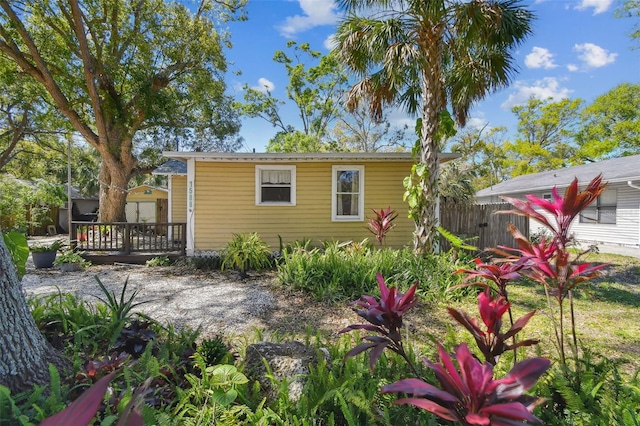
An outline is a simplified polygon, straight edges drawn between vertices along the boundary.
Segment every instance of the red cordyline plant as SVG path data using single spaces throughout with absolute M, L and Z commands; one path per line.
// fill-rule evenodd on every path
M 382 245 L 387 234 L 395 225 L 394 221 L 398 215 L 396 211 L 392 210 L 389 205 L 387 208 L 378 210 L 372 209 L 372 210 L 376 217 L 368 219 L 369 231 L 374 234 L 377 241 Z
M 371 372 L 385 348 L 389 349 L 403 357 L 417 375 L 413 364 L 407 355 L 403 347 L 401 330 L 403 325 L 403 315 L 417 303 L 415 296 L 417 282 L 405 293 L 399 293 L 395 287 L 388 288 L 381 274 L 377 273 L 377 278 L 381 296 L 379 301 L 371 296 L 363 295 L 360 300 L 350 303 L 356 306 L 352 309 L 361 317 L 370 323 L 368 324 L 355 324 L 342 329 L 340 334 L 354 330 L 365 330 L 375 332 L 379 335 L 363 337 L 364 342 L 355 347 L 345 355 L 345 359 L 366 351 L 371 350 L 369 355 Z
M 493 380 L 493 366 L 486 362 L 482 364 L 473 357 L 466 344 L 462 344 L 457 347 L 455 355 L 458 367 L 456 368 L 451 356 L 438 344 L 439 360 L 437 364 L 423 358 L 424 364 L 434 372 L 440 388 L 414 378 L 404 379 L 383 387 L 382 393 L 405 393 L 411 396 L 397 400 L 394 404 L 409 404 L 431 412 L 446 420 L 457 421 L 464 425 L 481 425 L 508 426 L 541 423 L 532 413 L 534 407 L 543 400 L 523 394 L 531 389 L 540 377 L 550 367 L 550 361 L 544 358 L 534 358 L 522 361 L 515 365 L 503 379 Z
M 473 259 L 476 264 L 476 269 L 460 269 L 455 272 L 467 274 L 462 284 L 451 288 L 470 286 L 474 285 L 483 287 L 488 290 L 492 289 L 507 302 L 510 324 L 513 328 L 514 324 L 512 309 L 509 302 L 507 285 L 521 277 L 520 271 L 528 265 L 528 258 L 523 256 L 515 261 L 511 260 L 500 263 L 484 263 L 480 258 Z M 517 360 L 517 347 L 515 334 L 513 334 L 514 364 Z M 477 281 L 478 278 L 484 279 L 486 281 Z M 490 283 L 494 283 L 495 287 L 491 287 Z M 466 325 L 459 320 L 460 324 Z
M 398 404 L 408 403 L 429 411 L 447 420 L 458 421 L 466 425 L 514 425 L 540 422 L 530 413 L 540 400 L 523 395 L 549 367 L 549 361 L 540 357 L 520 362 L 502 379 L 493 381 L 493 365 L 503 352 L 513 348 L 503 343 L 522 329 L 534 312 L 525 315 L 504 335 L 499 332 L 502 318 L 509 306 L 503 297 L 495 301 L 488 291 L 479 296 L 480 315 L 487 329 L 483 330 L 465 313 L 450 309 L 450 313 L 464 325 L 474 336 L 485 357 L 491 361 L 483 364 L 475 359 L 465 344 L 459 346 L 455 354 L 460 373 L 456 370 L 451 357 L 438 345 L 440 365 L 424 359 L 425 364 L 434 371 L 440 384 L 440 389 L 417 378 L 405 379 L 382 388 L 383 393 L 403 392 L 412 395 L 394 402 Z M 372 369 L 386 347 L 402 356 L 415 374 L 420 375 L 403 349 L 401 331 L 404 314 L 417 303 L 415 298 L 416 282 L 406 294 L 398 293 L 395 287 L 388 288 L 382 276 L 377 274 L 381 296 L 380 301 L 370 296 L 364 296 L 358 301 L 352 303 L 363 309 L 353 309 L 370 324 L 353 324 L 340 332 L 362 329 L 375 332 L 379 335 L 363 337 L 364 342 L 354 348 L 345 355 L 345 359 L 369 350 L 370 369 Z M 537 343 L 532 340 L 520 342 L 519 347 Z
M 579 256 L 573 259 L 567 248 L 573 239 L 570 229 L 571 222 L 606 189 L 607 184 L 602 182 L 602 175 L 597 175 L 582 192 L 578 188 L 578 180 L 574 179 L 561 197 L 555 186 L 552 191 L 552 201 L 539 198 L 532 195 L 526 195 L 528 201 L 507 197 L 501 197 L 514 206 L 513 210 L 499 212 L 527 216 L 536 220 L 546 227 L 554 237 L 548 241 L 544 237 L 538 244 L 533 244 L 515 227 L 511 225 L 509 230 L 518 245 L 517 249 L 502 247 L 496 252 L 512 258 L 527 258 L 527 268 L 521 272 L 544 286 L 548 302 L 551 310 L 551 300 L 555 299 L 558 305 L 558 319 L 554 321 L 555 336 L 562 364 L 566 365 L 564 334 L 564 301 L 568 296 L 570 300 L 570 314 L 574 353 L 577 354 L 577 338 L 572 294 L 572 290 L 580 283 L 598 276 L 598 271 L 607 265 L 594 265 L 587 263 L 578 263 Z
M 521 341 L 516 343 L 515 335 L 521 331 L 535 313 L 535 310 L 528 313 L 518 319 L 506 333 L 501 333 L 502 321 L 503 314 L 510 308 L 510 305 L 502 295 L 494 300 L 488 289 L 478 295 L 478 305 L 480 316 L 485 328 L 481 328 L 476 318 L 470 318 L 466 312 L 449 307 L 448 311 L 453 318 L 470 332 L 474 338 L 478 347 L 482 353 L 486 361 L 492 365 L 496 365 L 501 355 L 508 350 L 515 350 L 520 347 L 529 346 L 539 343 L 538 339 L 530 339 Z M 513 344 L 507 344 L 506 340 L 513 338 Z

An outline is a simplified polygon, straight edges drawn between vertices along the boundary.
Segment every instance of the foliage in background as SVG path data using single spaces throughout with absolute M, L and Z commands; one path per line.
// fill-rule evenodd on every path
M 588 162 L 623 156 L 640 154 L 640 84 L 623 83 L 617 86 L 606 93 L 599 96 L 589 105 L 582 110 L 580 115 L 581 123 L 575 135 L 578 150 L 576 155 L 580 160 Z
M 20 181 L 5 175 L 0 178 L 0 214 L 3 218 L 4 229 L 25 232 L 31 228 L 52 223 L 48 220 L 51 207 L 63 205 L 66 201 L 66 191 L 63 185 L 54 184 L 42 178 L 31 182 Z
M 232 238 L 223 250 L 221 255 L 222 261 L 220 268 L 223 270 L 231 268 L 239 271 L 242 278 L 246 278 L 249 270 L 259 271 L 267 268 L 272 265 L 272 254 L 268 245 L 255 232 L 246 234 L 233 234 Z
M 5 2 L 0 13 L 0 49 L 6 58 L 22 71 L 21 79 L 31 83 L 50 95 L 51 104 L 101 157 L 100 180 L 102 194 L 101 219 L 107 221 L 124 220 L 125 191 L 132 176 L 149 171 L 151 165 L 140 162 L 145 156 L 140 141 L 166 141 L 185 140 L 223 144 L 239 130 L 238 116 L 225 92 L 225 83 L 222 76 L 226 70 L 224 48 L 229 41 L 228 34 L 221 28 L 222 22 L 242 18 L 243 1 L 216 2 L 206 1 L 193 11 L 179 2 L 144 2 L 121 4 L 117 1 L 54 3 L 43 0 L 16 3 Z M 164 25 L 169 16 L 174 25 Z M 164 147 L 155 145 L 156 152 Z
M 276 136 L 270 140 L 266 148 L 266 152 L 320 152 L 330 150 L 324 142 L 329 126 L 340 114 L 340 100 L 348 85 L 347 76 L 333 54 L 323 55 L 319 52 L 312 50 L 308 43 L 298 43 L 294 41 L 287 41 L 288 52 L 276 50 L 273 60 L 285 67 L 289 80 L 286 90 L 288 99 L 294 103 L 299 113 L 300 127 L 285 122 L 280 110 L 286 101 L 275 98 L 272 93 L 273 88 L 269 86 L 254 88 L 245 85 L 244 103 L 237 103 L 237 106 L 244 115 L 262 118 L 279 130 Z
M 532 98 L 524 105 L 512 107 L 512 111 L 518 118 L 518 132 L 514 141 L 507 142 L 504 146 L 508 159 L 508 168 L 512 177 L 565 167 L 573 164 L 576 146 L 573 140 L 573 133 L 576 129 L 579 121 L 579 112 L 583 103 L 581 99 L 565 99 L 555 102 L 550 99 L 543 100 Z

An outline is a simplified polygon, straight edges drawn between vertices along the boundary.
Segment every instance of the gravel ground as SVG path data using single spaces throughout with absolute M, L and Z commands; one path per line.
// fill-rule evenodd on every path
M 179 329 L 185 326 L 196 328 L 202 326 L 202 338 L 221 334 L 231 336 L 252 333 L 259 329 L 262 333 L 275 332 L 279 334 L 293 333 L 300 334 L 308 328 L 330 334 L 334 334 L 357 318 L 347 306 L 328 307 L 313 301 L 303 294 L 289 291 L 277 286 L 273 273 L 256 274 L 240 281 L 236 272 L 204 272 L 182 267 L 149 267 L 138 265 L 93 265 L 83 271 L 73 272 L 63 272 L 56 268 L 46 269 L 35 269 L 29 258 L 26 275 L 22 278 L 22 285 L 27 297 L 52 295 L 61 292 L 74 294 L 87 301 L 96 302 L 96 296 L 105 297 L 95 280 L 96 275 L 103 284 L 119 298 L 124 282 L 128 279 L 126 298 L 137 290 L 135 301 L 145 302 L 136 309 L 163 323 L 172 323 Z

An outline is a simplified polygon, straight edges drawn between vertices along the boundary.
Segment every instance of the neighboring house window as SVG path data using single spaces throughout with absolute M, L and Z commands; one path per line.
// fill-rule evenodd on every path
M 616 224 L 617 194 L 617 190 L 605 190 L 597 199 L 593 204 L 583 210 L 580 216 L 579 223 Z
M 543 199 L 547 201 L 552 201 L 552 194 L 550 193 L 546 193 L 544 194 L 543 195 Z
M 364 166 L 336 165 L 332 167 L 332 221 L 360 221 L 364 220 Z
M 296 166 L 258 165 L 255 167 L 256 183 L 256 205 L 296 205 Z

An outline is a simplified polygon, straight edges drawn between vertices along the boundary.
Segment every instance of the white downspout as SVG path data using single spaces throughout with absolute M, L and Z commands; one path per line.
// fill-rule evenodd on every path
M 628 186 L 635 189 L 640 190 L 640 186 L 635 185 L 634 186 L 633 181 L 630 180 L 626 182 Z M 638 244 L 640 247 L 640 227 L 639 225 L 638 236 Z M 639 204 L 638 208 L 639 224 L 640 222 L 640 206 Z

